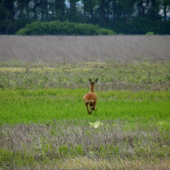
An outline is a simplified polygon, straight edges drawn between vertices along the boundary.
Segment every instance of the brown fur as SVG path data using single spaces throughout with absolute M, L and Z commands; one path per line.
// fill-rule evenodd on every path
M 90 114 L 92 114 L 92 109 L 93 111 L 98 109 L 96 107 L 97 98 L 97 94 L 94 93 L 94 86 L 96 82 L 97 84 L 98 78 L 93 82 L 92 83 L 90 78 L 89 80 L 91 87 L 91 92 L 89 92 L 83 96 L 84 101 L 88 112 Z M 90 112 L 88 107 L 88 105 L 90 108 Z

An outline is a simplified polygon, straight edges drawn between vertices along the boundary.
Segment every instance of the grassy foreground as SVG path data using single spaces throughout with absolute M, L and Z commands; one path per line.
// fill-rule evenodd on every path
M 82 97 L 89 89 L 50 89 L 48 90 L 1 90 L 0 93 L 0 126 L 0 166 L 6 168 L 11 168 L 18 169 L 26 167 L 29 169 L 59 169 L 114 169 L 121 168 L 128 169 L 142 168 L 147 169 L 169 168 L 170 164 L 169 157 L 170 159 L 170 137 L 169 133 L 170 127 L 170 107 L 169 102 L 170 96 L 170 92 L 143 92 L 115 91 L 105 91 L 97 92 L 98 96 L 97 111 L 92 115 L 88 115 L 84 105 Z M 94 123 L 99 120 L 99 125 L 97 128 L 90 126 L 90 122 Z
M 170 77 L 169 62 L 165 63 L 150 63 L 145 61 L 140 63 L 123 64 L 110 62 L 109 63 L 53 64 L 40 63 L 35 64 L 31 64 L 15 62 L 8 62 L 0 63 L 0 169 L 95 169 L 170 169 L 170 89 Z M 98 77 L 99 81 L 96 85 L 95 90 L 98 96 L 97 109 L 92 115 L 88 115 L 83 100 L 83 95 L 89 92 L 88 78 L 97 78 Z

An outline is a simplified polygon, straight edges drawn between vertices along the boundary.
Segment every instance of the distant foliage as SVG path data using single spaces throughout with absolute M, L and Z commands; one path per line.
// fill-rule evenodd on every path
M 47 22 L 43 22 L 37 21 L 39 22 L 34 22 L 30 24 L 27 24 L 25 28 L 19 30 L 16 34 L 19 35 L 111 35 L 115 34 L 112 30 L 101 28 L 98 27 L 100 26 L 90 24 L 74 23 L 73 23 L 67 21 L 63 22 L 57 21 Z
M 154 32 L 147 32 L 146 35 L 154 35 Z
M 62 22 L 66 21 L 78 23 L 82 23 L 98 25 L 101 27 L 112 30 L 118 34 L 135 35 L 144 35 L 148 32 L 153 32 L 157 35 L 165 35 L 170 34 L 170 20 L 169 16 L 170 0 L 164 0 L 160 1 L 152 0 L 119 0 L 117 1 L 111 0 L 52 0 L 0 0 L 0 34 L 14 34 L 18 31 L 23 28 L 28 24 L 38 21 L 45 22 L 55 21 L 58 20 Z M 87 35 L 91 35 L 91 32 L 88 31 Z M 108 34 L 108 32 L 104 30 L 104 34 Z
M 124 33 L 122 34 L 139 35 L 144 35 L 148 33 L 148 32 L 152 32 L 157 35 L 165 35 L 170 33 L 170 21 L 165 22 L 161 20 L 154 21 L 146 19 L 147 18 L 140 18 L 140 17 L 133 19 L 134 20 L 127 22 L 129 23 L 119 22 L 111 24 L 113 26 L 109 26 L 109 28 L 114 30 L 117 34 Z

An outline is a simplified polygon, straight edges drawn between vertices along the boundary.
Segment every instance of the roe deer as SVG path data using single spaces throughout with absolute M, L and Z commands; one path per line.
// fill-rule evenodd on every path
M 93 110 L 97 110 L 96 105 L 97 100 L 97 96 L 94 92 L 94 87 L 95 83 L 99 82 L 98 81 L 98 77 L 93 83 L 90 78 L 89 80 L 91 88 L 91 92 L 89 92 L 83 96 L 84 101 L 88 112 L 90 114 L 92 114 L 92 110 L 95 111 Z M 90 110 L 89 112 L 88 106 L 89 104 Z

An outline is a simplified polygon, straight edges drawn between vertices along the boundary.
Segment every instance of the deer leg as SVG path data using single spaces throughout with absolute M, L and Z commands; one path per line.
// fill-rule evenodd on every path
M 92 114 L 92 105 L 90 103 L 89 107 L 90 105 L 90 114 Z
M 87 111 L 89 114 L 88 103 L 85 103 L 87 110 Z
M 93 109 L 93 110 L 97 110 L 96 106 L 96 102 L 94 102 Z

